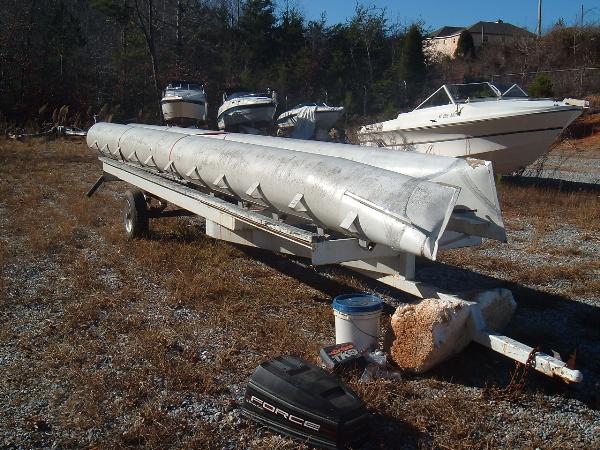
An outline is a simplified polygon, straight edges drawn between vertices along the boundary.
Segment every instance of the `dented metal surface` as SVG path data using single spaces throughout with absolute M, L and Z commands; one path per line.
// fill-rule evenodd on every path
M 88 146 L 111 158 L 134 163 L 172 174 L 211 190 L 229 195 L 239 199 L 267 206 L 278 213 L 301 217 L 330 230 L 435 260 L 439 242 L 454 208 L 460 189 L 456 187 L 434 183 L 344 159 L 287 150 L 267 146 L 235 142 L 145 128 L 139 126 L 98 123 L 89 130 L 87 137 Z
M 221 132 L 189 128 L 155 126 L 151 125 L 131 124 L 133 126 L 164 130 L 173 133 L 193 135 L 201 135 L 207 137 L 308 153 L 341 158 L 380 168 L 423 180 L 460 187 L 460 191 L 452 221 L 448 225 L 448 230 L 475 236 L 493 239 L 505 242 L 506 236 L 491 163 L 487 161 L 470 158 L 457 158 L 411 152 L 398 152 L 382 148 L 274 137 Z

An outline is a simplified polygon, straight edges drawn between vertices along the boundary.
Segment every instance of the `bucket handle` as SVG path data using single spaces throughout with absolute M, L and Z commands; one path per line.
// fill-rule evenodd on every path
M 350 316 L 349 315 L 349 320 L 352 324 L 355 327 L 362 333 L 368 336 L 377 340 L 379 339 L 379 336 L 374 336 L 368 333 L 363 330 L 354 322 Z

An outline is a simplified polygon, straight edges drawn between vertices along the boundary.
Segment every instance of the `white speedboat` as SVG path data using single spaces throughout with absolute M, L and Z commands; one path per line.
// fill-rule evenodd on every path
M 223 103 L 218 110 L 217 122 L 220 129 L 224 129 L 239 125 L 254 126 L 267 123 L 272 123 L 277 104 L 277 100 L 275 90 L 271 93 L 234 92 L 228 95 L 223 94 Z
M 276 122 L 279 128 L 288 129 L 295 127 L 300 116 L 308 109 L 312 109 L 314 112 L 315 128 L 325 130 L 329 130 L 333 127 L 344 111 L 344 107 L 338 107 L 330 106 L 324 103 L 302 103 L 283 113 L 279 116 Z
M 395 119 L 362 127 L 357 134 L 362 145 L 389 147 L 394 149 L 457 157 L 471 157 L 492 161 L 496 173 L 505 174 L 517 171 L 527 166 L 547 151 L 562 131 L 583 112 L 588 103 L 580 100 L 566 99 L 562 101 L 529 98 L 523 90 L 515 84 L 506 89 L 490 83 L 444 85 L 411 112 L 401 114 Z
M 161 108 L 165 122 L 183 125 L 193 125 L 200 121 L 206 121 L 207 108 L 206 95 L 202 85 L 200 84 L 183 81 L 173 81 L 165 88 L 161 102 Z

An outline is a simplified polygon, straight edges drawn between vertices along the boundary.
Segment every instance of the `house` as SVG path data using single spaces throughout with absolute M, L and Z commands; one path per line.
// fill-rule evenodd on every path
M 425 40 L 425 52 L 431 56 L 441 53 L 448 56 L 453 57 L 457 47 L 460 35 L 464 31 L 469 32 L 473 38 L 475 49 L 477 49 L 484 44 L 501 44 L 524 38 L 534 38 L 535 34 L 514 25 L 499 20 L 495 22 L 490 22 L 480 21 L 468 27 L 459 27 L 445 26 L 431 33 Z

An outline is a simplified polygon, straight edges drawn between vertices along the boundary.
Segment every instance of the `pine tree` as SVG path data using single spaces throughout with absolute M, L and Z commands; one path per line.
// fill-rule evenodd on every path
M 352 39 L 365 52 L 366 60 L 366 66 L 368 69 L 368 76 L 367 80 L 370 86 L 374 81 L 374 61 L 377 57 L 374 54 L 382 44 L 385 39 L 387 30 L 387 22 L 385 18 L 385 10 L 378 10 L 373 7 L 367 7 L 357 4 L 354 16 L 349 25 L 349 32 Z
M 420 28 L 417 24 L 413 24 L 409 29 L 404 39 L 402 54 L 400 60 L 399 74 L 401 79 L 409 85 L 415 85 L 423 82 L 425 77 L 426 71 L 425 57 L 423 51 L 423 39 Z
M 261 81 L 264 77 L 264 70 L 270 67 L 271 63 L 277 58 L 277 52 L 274 43 L 274 36 L 276 20 L 274 13 L 274 0 L 246 0 L 242 7 L 241 16 L 238 21 L 238 26 L 241 42 L 241 57 L 244 62 L 244 70 L 251 72 L 255 83 Z
M 278 51 L 277 61 L 274 62 L 273 67 L 276 72 L 275 80 L 277 84 L 277 91 L 284 99 L 289 98 L 292 102 L 303 100 L 306 94 L 305 83 L 305 68 L 308 63 L 307 58 L 308 51 L 304 35 L 305 31 L 304 19 L 301 13 L 294 8 L 287 8 L 283 11 L 280 22 L 275 31 Z
M 554 90 L 552 81 L 548 75 L 544 74 L 540 74 L 528 85 L 528 91 L 530 96 L 540 98 L 548 98 L 554 96 Z
M 305 30 L 303 17 L 299 11 L 293 8 L 289 8 L 283 11 L 281 19 L 281 24 L 276 28 L 277 41 L 280 57 L 287 60 L 294 60 L 304 46 L 305 42 L 304 34 Z
M 457 45 L 454 55 L 456 57 L 471 58 L 475 58 L 475 47 L 472 35 L 466 30 L 464 30 L 460 33 Z

